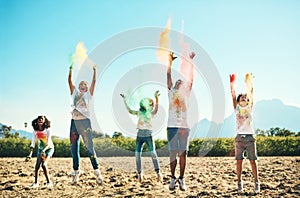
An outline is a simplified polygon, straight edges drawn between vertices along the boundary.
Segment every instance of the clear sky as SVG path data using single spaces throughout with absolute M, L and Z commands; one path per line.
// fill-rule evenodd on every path
M 285 104 L 300 107 L 300 97 L 298 76 L 300 72 L 300 2 L 296 0 L 236 1 L 231 0 L 225 1 L 210 0 L 204 1 L 124 1 L 112 0 L 108 1 L 42 0 L 0 0 L 0 122 L 16 129 L 24 129 L 24 121 L 29 123 L 28 131 L 32 130 L 30 124 L 33 119 L 42 113 L 52 121 L 52 130 L 55 135 L 68 137 L 71 116 L 70 111 L 71 102 L 67 79 L 70 55 L 74 52 L 78 42 L 82 41 L 90 53 L 106 40 L 119 33 L 136 28 L 149 27 L 164 27 L 169 17 L 172 22 L 172 30 L 180 31 L 182 20 L 184 20 L 184 33 L 198 43 L 208 54 L 215 64 L 223 83 L 225 91 L 225 104 L 226 116 L 233 112 L 229 90 L 229 74 L 235 72 L 238 76 L 239 84 L 241 84 L 245 73 L 252 72 L 255 77 L 255 101 L 276 98 L 282 100 Z M 103 132 L 111 134 L 122 129 L 116 122 L 116 117 L 113 113 L 113 91 L 121 78 L 128 72 L 141 65 L 156 62 L 155 50 L 144 49 L 126 53 L 115 60 L 98 80 L 95 96 L 95 111 Z M 199 119 L 206 118 L 210 120 L 212 107 L 208 89 L 200 74 L 196 79 L 194 89 L 199 106 Z M 144 89 L 149 91 L 147 97 L 153 97 L 153 92 L 158 88 L 161 92 L 161 107 L 167 107 L 166 90 L 161 84 Z M 125 93 L 134 88 L 129 86 Z

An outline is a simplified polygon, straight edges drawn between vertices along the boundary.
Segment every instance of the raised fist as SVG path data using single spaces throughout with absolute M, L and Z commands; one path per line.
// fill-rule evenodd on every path
M 177 58 L 177 57 L 174 56 L 174 52 L 170 52 L 169 55 L 169 62 L 171 62 Z
M 193 59 L 195 57 L 195 53 L 193 52 L 192 51 L 189 55 L 190 59 Z
M 236 79 L 236 74 L 231 74 L 230 77 L 230 83 L 234 83 Z
M 160 96 L 159 90 L 157 90 L 154 94 L 155 98 L 156 97 Z
M 245 82 L 247 83 L 248 82 L 252 82 L 254 77 L 252 73 L 247 73 L 245 77 Z
M 97 65 L 94 65 L 93 68 L 94 72 L 97 68 Z

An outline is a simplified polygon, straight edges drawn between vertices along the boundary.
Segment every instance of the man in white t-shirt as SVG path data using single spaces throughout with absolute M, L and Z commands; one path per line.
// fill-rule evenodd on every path
M 171 179 L 169 187 L 170 190 L 174 190 L 176 186 L 176 182 L 178 181 L 180 190 L 185 191 L 186 189 L 184 179 L 184 175 L 186 164 L 186 160 L 188 148 L 188 142 L 189 134 L 190 130 L 187 123 L 187 117 L 188 101 L 190 93 L 192 88 L 193 80 L 193 70 L 191 71 L 192 75 L 191 75 L 190 79 L 182 80 L 178 79 L 173 87 L 173 84 L 171 75 L 172 63 L 175 58 L 173 52 L 170 52 L 169 57 L 169 63 L 167 73 L 167 80 L 169 103 L 169 112 L 167 130 L 168 143 L 168 147 L 170 152 L 170 159 Z M 178 180 L 176 178 L 175 173 L 177 162 L 177 154 L 179 155 L 180 173 Z M 195 54 L 193 51 L 190 55 L 190 59 L 191 65 Z
M 236 167 L 237 171 L 238 187 L 238 192 L 243 192 L 243 183 L 241 178 L 242 168 L 242 164 L 245 152 L 247 152 L 247 158 L 249 159 L 251 166 L 255 182 L 254 186 L 254 190 L 257 194 L 260 190 L 260 185 L 258 179 L 258 173 L 256 161 L 257 159 L 257 154 L 255 138 L 254 137 L 255 133 L 253 129 L 252 122 L 253 95 L 253 78 L 252 74 L 248 73 L 247 72 L 245 80 L 247 92 L 246 94 L 239 94 L 237 98 L 234 87 L 236 75 L 234 74 L 230 75 L 230 85 L 233 103 L 235 111 L 236 117 L 236 129 L 237 135 L 235 139 L 235 159 L 237 160 Z

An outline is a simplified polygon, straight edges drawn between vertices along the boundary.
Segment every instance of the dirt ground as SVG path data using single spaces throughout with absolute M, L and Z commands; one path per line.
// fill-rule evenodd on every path
M 254 184 L 249 162 L 245 159 L 242 176 L 244 181 L 244 193 L 238 193 L 234 157 L 188 157 L 185 179 L 187 187 L 187 191 L 180 191 L 177 184 L 175 191 L 170 191 L 168 187 L 170 179 L 170 171 L 168 163 L 168 158 L 163 157 L 159 158 L 160 163 L 163 176 L 163 182 L 157 182 L 156 174 L 153 170 L 153 165 L 150 157 L 142 157 L 145 178 L 142 183 L 138 183 L 135 168 L 135 157 L 110 157 L 108 158 L 99 158 L 99 160 L 104 181 L 102 185 L 98 185 L 94 176 L 91 164 L 88 158 L 81 158 L 80 168 L 82 172 L 80 179 L 77 185 L 71 185 L 71 180 L 72 158 L 51 158 L 48 165 L 51 179 L 54 185 L 52 189 L 48 189 L 43 187 L 46 181 L 41 168 L 38 180 L 40 184 L 39 189 L 32 189 L 28 187 L 34 182 L 34 168 L 36 160 L 35 158 L 28 162 L 24 162 L 24 158 L 0 158 L 0 197 L 109 197 L 216 197 L 289 197 L 300 197 L 300 157 L 260 157 L 258 161 L 259 176 L 261 185 L 261 192 L 254 195 Z M 179 167 L 177 167 L 177 176 L 179 171 Z

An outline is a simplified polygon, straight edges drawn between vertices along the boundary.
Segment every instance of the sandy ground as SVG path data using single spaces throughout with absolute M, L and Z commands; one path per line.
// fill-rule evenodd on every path
M 163 175 L 163 182 L 157 182 L 156 174 L 153 170 L 153 165 L 149 157 L 142 157 L 145 177 L 143 184 L 138 183 L 135 171 L 135 159 L 132 157 L 111 157 L 107 158 L 99 158 L 102 174 L 104 178 L 104 184 L 98 185 L 94 176 L 91 164 L 88 158 L 81 158 L 81 170 L 83 172 L 77 185 L 71 185 L 71 178 L 72 158 L 52 158 L 48 165 L 51 179 L 54 185 L 52 189 L 48 189 L 43 187 L 46 181 L 41 169 L 39 173 L 39 181 L 40 185 L 39 189 L 30 189 L 29 187 L 34 180 L 34 172 L 35 158 L 28 162 L 24 162 L 24 158 L 0 158 L 0 197 L 109 197 L 216 197 L 246 197 L 250 196 L 261 197 L 300 197 L 300 157 L 260 157 L 258 161 L 259 174 L 261 185 L 261 191 L 258 195 L 253 192 L 254 186 L 249 161 L 244 162 L 243 172 L 244 188 L 245 192 L 241 194 L 237 192 L 237 185 L 235 169 L 235 161 L 233 157 L 189 157 L 187 165 L 185 178 L 187 187 L 187 191 L 180 191 L 177 184 L 177 189 L 171 192 L 168 188 L 170 178 L 168 158 L 159 158 Z

